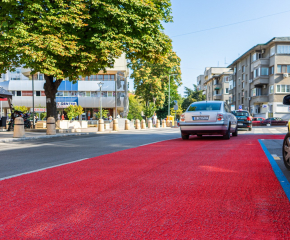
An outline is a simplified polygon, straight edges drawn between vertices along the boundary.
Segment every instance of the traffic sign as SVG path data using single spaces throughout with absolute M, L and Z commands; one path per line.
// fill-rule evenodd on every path
M 242 110 L 242 105 L 239 105 L 239 110 Z
M 174 109 L 175 111 L 178 110 L 178 105 L 174 105 Z

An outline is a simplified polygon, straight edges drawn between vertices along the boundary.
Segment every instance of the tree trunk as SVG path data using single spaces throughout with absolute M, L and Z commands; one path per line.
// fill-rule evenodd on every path
M 63 80 L 58 80 L 54 81 L 52 76 L 43 75 L 46 81 L 44 85 L 44 88 L 46 97 L 46 101 L 47 117 L 55 117 L 53 118 L 57 119 L 57 111 L 55 99 L 57 91 L 58 88 L 62 81 Z

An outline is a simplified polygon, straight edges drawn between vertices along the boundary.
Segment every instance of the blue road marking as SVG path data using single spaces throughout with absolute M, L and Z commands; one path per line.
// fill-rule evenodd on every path
M 290 201 L 290 184 L 285 176 L 276 162 L 266 147 L 262 141 L 263 140 L 258 140 L 270 163 L 278 180 L 280 183 L 289 201 Z

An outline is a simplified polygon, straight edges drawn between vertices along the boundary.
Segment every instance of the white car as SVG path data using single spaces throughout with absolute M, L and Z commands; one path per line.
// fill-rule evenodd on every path
M 200 137 L 203 135 L 223 135 L 225 139 L 230 139 L 231 132 L 233 136 L 238 136 L 237 123 L 237 119 L 231 112 L 229 107 L 227 103 L 222 101 L 201 101 L 192 103 L 185 112 L 181 116 L 179 124 L 181 132 L 181 136 L 184 140 L 188 139 L 190 135 L 196 135 Z

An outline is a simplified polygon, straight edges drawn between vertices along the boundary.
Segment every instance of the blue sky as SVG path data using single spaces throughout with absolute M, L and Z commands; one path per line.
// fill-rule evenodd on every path
M 240 1 L 218 0 L 172 0 L 172 13 L 174 22 L 165 24 L 165 32 L 173 41 L 173 47 L 177 54 L 181 59 L 182 80 L 183 84 L 179 89 L 179 93 L 183 96 L 184 92 L 184 86 L 192 88 L 196 81 L 198 75 L 203 74 L 205 67 L 222 67 L 227 66 L 250 48 L 259 43 L 264 43 L 275 37 L 290 36 L 290 0 L 246 0 Z M 234 24 L 230 26 L 189 34 L 189 33 L 230 24 Z M 130 89 L 134 88 L 132 78 L 130 81 Z M 237 24 L 236 23 L 252 19 L 258 19 Z M 188 34 L 181 36 L 177 35 Z

